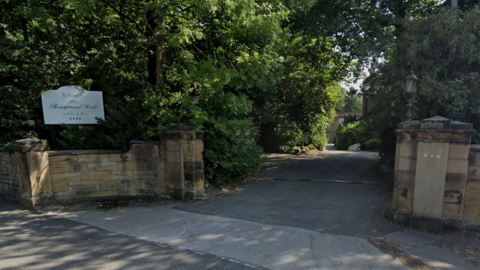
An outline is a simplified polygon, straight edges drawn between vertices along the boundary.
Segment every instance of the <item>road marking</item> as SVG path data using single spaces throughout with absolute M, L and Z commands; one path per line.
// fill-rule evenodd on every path
M 377 182 L 363 181 L 358 181 L 338 180 L 334 180 L 314 179 L 296 179 L 276 178 L 259 178 L 260 181 L 297 181 L 316 182 L 320 182 L 335 183 L 354 184 L 374 185 L 379 185 L 382 184 Z

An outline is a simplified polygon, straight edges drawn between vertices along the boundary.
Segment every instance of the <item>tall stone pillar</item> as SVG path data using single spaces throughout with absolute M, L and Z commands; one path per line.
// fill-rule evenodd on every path
M 161 134 L 161 148 L 166 150 L 166 168 L 167 190 L 168 194 L 173 198 L 178 199 L 195 199 L 204 196 L 204 174 L 203 151 L 204 147 L 203 140 L 203 131 L 195 131 L 185 124 L 173 124 L 168 127 L 166 131 Z
M 20 204 L 26 208 L 33 209 L 44 201 L 52 197 L 52 186 L 50 178 L 48 151 L 48 146 L 45 141 L 37 139 L 24 139 L 16 141 L 12 147 L 15 153 L 17 165 L 18 176 L 19 180 Z
M 451 231 L 461 231 L 463 224 L 462 218 L 469 157 L 471 136 L 475 133 L 471 124 L 459 122 L 437 116 L 419 121 L 402 122 L 397 131 L 397 148 L 395 170 L 395 186 L 392 206 L 395 211 L 394 220 L 406 224 L 415 229 L 422 229 L 434 232 Z

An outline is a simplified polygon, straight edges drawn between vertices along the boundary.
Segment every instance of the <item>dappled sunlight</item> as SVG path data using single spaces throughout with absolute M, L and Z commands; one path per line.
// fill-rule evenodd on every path
M 194 269 L 202 261 L 191 253 L 173 248 L 161 247 L 151 243 L 135 239 L 99 229 L 92 226 L 61 218 L 41 215 L 24 210 L 13 210 L 11 211 L 0 211 L 0 260 L 2 269 L 34 269 L 38 270 L 75 269 L 89 270 L 98 269 L 130 269 L 134 268 L 149 269 L 156 269 L 161 263 L 162 269 Z M 125 221 L 125 210 L 117 213 L 109 212 L 102 212 L 109 215 L 101 221 L 115 224 L 118 220 Z M 211 241 L 218 237 L 213 234 L 205 234 L 204 238 Z M 78 219 L 83 216 L 76 213 L 71 215 Z M 92 215 L 83 215 L 88 218 Z M 180 218 L 180 222 L 184 220 Z M 186 240 L 178 238 L 182 241 Z

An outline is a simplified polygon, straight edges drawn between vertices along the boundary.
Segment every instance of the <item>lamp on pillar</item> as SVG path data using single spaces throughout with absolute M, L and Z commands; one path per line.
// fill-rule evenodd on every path
M 192 101 L 194 105 L 198 105 L 199 101 L 200 95 L 195 89 L 191 94 L 190 96 Z
M 407 76 L 406 81 L 406 91 L 408 99 L 406 105 L 405 104 L 406 112 L 406 116 L 405 121 L 412 121 L 412 108 L 413 106 L 411 102 L 411 98 L 415 91 L 416 86 L 418 79 L 415 75 L 413 70 L 413 68 Z

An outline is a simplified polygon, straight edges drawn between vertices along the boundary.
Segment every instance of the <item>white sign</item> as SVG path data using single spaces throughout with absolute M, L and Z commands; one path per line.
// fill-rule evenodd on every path
M 45 125 L 68 124 L 98 124 L 96 118 L 105 120 L 103 102 L 103 96 L 101 91 L 89 91 L 77 86 L 65 86 L 55 90 L 49 90 L 41 93 L 44 118 Z

